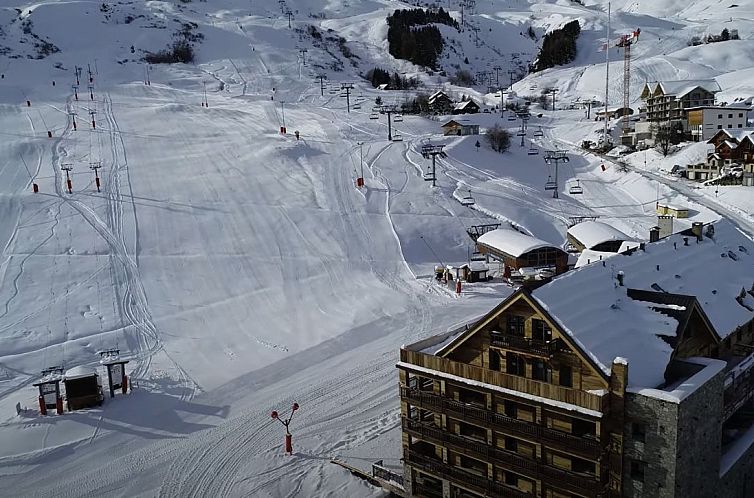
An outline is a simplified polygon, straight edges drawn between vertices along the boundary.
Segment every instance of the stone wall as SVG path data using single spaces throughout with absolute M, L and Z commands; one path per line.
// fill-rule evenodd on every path
M 678 411 L 678 422 L 675 497 L 703 498 L 715 496 L 718 487 L 722 428 L 724 370 L 720 372 L 692 392 L 680 403 Z
M 675 496 L 676 462 L 678 404 L 634 393 L 627 392 L 625 406 L 623 484 L 623 495 L 627 498 L 653 497 L 670 498 Z M 644 462 L 644 476 L 643 481 L 632 476 L 632 460 Z M 644 430 L 644 443 L 633 436 L 633 423 L 643 424 Z

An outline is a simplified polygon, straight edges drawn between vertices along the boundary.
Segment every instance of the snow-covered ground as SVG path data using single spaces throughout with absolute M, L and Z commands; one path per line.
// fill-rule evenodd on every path
M 434 265 L 466 262 L 471 246 L 466 227 L 498 220 L 554 244 L 564 245 L 566 227 L 578 217 L 597 217 L 633 237 L 645 239 L 656 220 L 656 200 L 689 206 L 691 221 L 710 221 L 735 210 L 738 224 L 751 232 L 751 197 L 730 187 L 694 189 L 660 172 L 679 158 L 630 157 L 631 172 L 573 147 L 600 127 L 577 111 L 536 111 L 522 148 L 516 135 L 508 154 L 493 153 L 481 137 L 441 137 L 440 122 L 409 116 L 394 125 L 404 141 L 388 143 L 386 118 L 368 119 L 375 96 L 396 104 L 406 95 L 369 89 L 355 75 L 376 65 L 411 73 L 417 69 L 387 56 L 384 17 L 399 4 L 391 1 L 288 1 L 295 17 L 291 31 L 277 4 L 228 0 L 218 3 L 111 3 L 54 1 L 3 5 L 0 18 L 0 365 L 0 484 L 14 496 L 377 496 L 381 493 L 328 462 L 337 457 L 367 469 L 377 459 L 397 468 L 400 456 L 396 363 L 399 346 L 457 325 L 490 309 L 512 290 L 499 282 L 468 285 L 460 297 L 431 279 Z M 479 50 L 469 31 L 459 35 L 451 66 L 469 56 L 471 70 L 483 70 L 504 52 L 506 69 L 536 49 L 524 34 L 530 24 L 539 33 L 577 16 L 583 23 L 582 56 L 571 66 L 530 76 L 513 86 L 521 95 L 557 83 L 561 99 L 598 95 L 604 84 L 599 52 L 589 56 L 585 47 L 602 36 L 604 4 L 494 2 L 470 16 L 483 30 Z M 751 67 L 751 38 L 713 45 L 729 54 L 718 61 L 708 47 L 685 48 L 687 36 L 726 22 L 702 0 L 670 19 L 652 4 L 614 2 L 616 29 L 642 23 L 642 33 L 668 32 L 638 51 L 637 77 L 717 77 L 729 99 L 754 93 L 736 74 Z M 99 350 L 117 347 L 126 359 L 134 391 L 92 410 L 40 418 L 33 384 L 46 366 L 97 365 Z M 194 65 L 151 66 L 147 86 L 142 54 L 163 48 L 182 23 L 195 23 L 204 36 Z M 282 456 L 282 429 L 268 414 L 295 403 L 302 405 L 292 424 L 295 455 Z M 317 47 L 303 33 L 308 23 L 347 39 L 359 68 L 340 56 L 337 41 Z M 430 163 L 419 154 L 423 142 L 444 143 L 449 157 L 438 160 L 438 186 L 432 189 L 422 176 Z M 542 189 L 554 172 L 542 159 L 546 149 L 568 148 L 571 161 L 558 169 L 559 199 Z M 485 128 L 499 123 L 514 132 L 519 124 L 489 113 L 473 117 Z M 61 52 L 39 60 L 31 59 L 41 38 L 57 45 Z M 341 82 L 355 82 L 351 113 L 338 93 Z M 72 165 L 73 194 L 67 194 L 61 165 Z M 97 191 L 90 165 L 101 163 L 102 192 Z M 366 189 L 355 188 L 363 152 Z M 84 67 L 76 101 L 74 66 Z M 457 201 L 470 191 L 477 203 L 467 207 Z M 739 19 L 740 33 L 750 33 L 752 20 Z M 329 78 L 323 96 L 316 76 L 323 73 Z M 569 194 L 577 178 L 585 194 Z M 87 65 L 95 73 L 89 96 Z M 479 88 L 451 90 L 483 96 Z M 345 71 L 331 69 L 337 59 Z M 429 86 L 438 78 L 422 76 Z

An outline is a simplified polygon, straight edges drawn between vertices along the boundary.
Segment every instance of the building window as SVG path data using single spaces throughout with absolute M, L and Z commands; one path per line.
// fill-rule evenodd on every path
M 573 472 L 589 474 L 594 475 L 596 472 L 596 466 L 594 462 L 589 461 L 574 457 L 572 457 L 571 460 L 572 470 Z
M 532 322 L 532 339 L 544 342 L 552 340 L 552 331 L 543 320 L 533 319 Z
M 718 119 L 722 119 L 723 115 L 722 114 L 718 114 Z
M 513 418 L 517 418 L 517 403 L 513 401 L 509 400 L 504 400 L 504 412 L 506 416 Z
M 569 366 L 561 366 L 559 373 L 559 385 L 567 387 L 572 387 L 573 385 L 572 372 L 572 368 Z
M 521 357 L 513 353 L 506 353 L 506 372 L 509 374 L 521 376 L 525 376 L 525 360 Z
M 632 459 L 630 466 L 630 474 L 632 479 L 637 481 L 644 482 L 645 467 L 646 463 L 641 461 Z
M 632 422 L 632 436 L 633 440 L 641 442 L 645 442 L 646 436 L 646 427 L 644 424 L 637 422 Z
M 508 315 L 507 320 L 507 333 L 511 335 L 519 336 L 523 337 L 525 329 L 525 321 L 524 317 L 515 315 Z
M 722 125 L 717 125 L 717 129 L 722 129 Z
M 731 113 L 729 113 L 728 116 L 729 119 L 732 119 L 733 118 L 733 114 Z
M 517 452 L 518 448 L 518 442 L 515 438 L 507 436 L 505 436 L 505 449 L 512 452 Z
M 737 117 L 742 118 L 743 117 L 743 113 L 739 113 L 739 116 Z
M 729 129 L 733 128 L 732 127 L 732 124 L 728 124 L 727 127 Z
M 738 128 L 742 128 L 742 124 L 740 122 L 738 125 Z
M 551 368 L 545 361 L 540 359 L 532 360 L 532 377 L 533 379 L 545 382 L 551 382 Z
M 572 434 L 583 437 L 585 436 L 592 437 L 596 437 L 597 431 L 596 423 L 592 421 L 585 420 L 577 418 L 572 418 Z
M 507 472 L 506 470 L 505 475 L 505 484 L 516 487 L 518 486 L 518 476 L 511 472 Z
M 489 361 L 491 370 L 500 371 L 501 367 L 500 360 L 500 356 L 498 352 L 490 348 L 489 353 Z

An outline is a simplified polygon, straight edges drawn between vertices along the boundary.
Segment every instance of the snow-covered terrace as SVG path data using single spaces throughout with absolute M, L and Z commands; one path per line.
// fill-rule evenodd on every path
M 726 220 L 714 224 L 714 238 L 705 236 L 698 244 L 695 237 L 676 234 L 628 255 L 618 255 L 609 260 L 582 267 L 559 277 L 533 292 L 534 297 L 587 352 L 605 372 L 609 373 L 613 359 L 619 356 L 627 358 L 629 363 L 629 385 L 633 387 L 657 387 L 664 383 L 664 373 L 673 348 L 659 336 L 675 336 L 677 320 L 657 311 L 657 303 L 636 301 L 627 296 L 628 288 L 695 296 L 718 334 L 723 338 L 754 318 L 754 312 L 736 300 L 743 288 L 749 292 L 754 284 L 754 243 Z M 616 277 L 623 271 L 624 286 L 620 286 Z

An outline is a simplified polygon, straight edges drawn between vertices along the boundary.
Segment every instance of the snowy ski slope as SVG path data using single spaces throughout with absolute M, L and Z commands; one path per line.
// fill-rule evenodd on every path
M 14 496 L 382 496 L 328 461 L 335 456 L 367 469 L 376 459 L 396 468 L 400 457 L 396 363 L 399 346 L 471 320 L 496 304 L 512 290 L 500 283 L 468 285 L 460 297 L 431 280 L 434 265 L 464 263 L 471 245 L 465 227 L 499 220 L 560 246 L 572 217 L 596 216 L 632 236 L 646 238 L 657 200 L 688 205 L 692 221 L 711 221 L 725 214 L 751 232 L 753 204 L 741 194 L 695 190 L 659 173 L 679 158 L 631 157 L 628 172 L 574 147 L 600 127 L 577 111 L 542 111 L 529 122 L 529 135 L 503 156 L 475 144 L 477 137 L 440 137 L 439 122 L 409 115 L 394 126 L 404 141 L 388 143 L 386 118 L 368 119 L 375 97 L 398 104 L 408 95 L 368 89 L 356 74 L 377 65 L 413 75 L 418 68 L 387 56 L 384 17 L 403 3 L 389 1 L 285 0 L 295 16 L 291 30 L 276 1 L 148 2 L 70 2 L 0 3 L 0 368 L 0 484 Z M 752 96 L 751 23 L 751 0 L 727 10 L 709 1 L 665 2 L 613 2 L 615 31 L 642 26 L 632 82 L 638 89 L 646 78 L 718 77 L 725 100 Z M 479 48 L 468 31 L 454 36 L 456 51 L 444 63 L 449 72 L 467 56 L 471 72 L 504 65 L 502 73 L 536 52 L 535 42 L 521 34 L 531 24 L 539 35 L 575 17 L 583 22 L 580 56 L 572 65 L 525 78 L 513 87 L 520 94 L 536 94 L 547 85 L 558 85 L 562 101 L 604 93 L 604 54 L 595 49 L 603 35 L 606 3 L 560 2 L 490 2 L 469 17 L 482 28 Z M 34 383 L 47 365 L 97 365 L 97 351 L 114 346 L 126 357 L 134 391 L 97 409 L 47 417 L 37 416 Z M 142 53 L 163 48 L 182 23 L 194 23 L 204 36 L 194 65 L 151 66 L 146 86 Z M 295 456 L 281 455 L 282 430 L 268 415 L 295 402 L 302 406 L 293 423 Z M 552 173 L 541 160 L 545 149 L 568 148 L 572 161 L 559 170 L 560 199 L 541 188 Z M 730 25 L 736 24 L 743 40 L 687 49 L 688 37 Z M 422 177 L 429 163 L 419 153 L 426 140 L 446 144 L 447 158 L 438 161 L 438 186 L 433 189 Z M 343 36 L 358 59 L 344 59 L 336 41 L 316 46 L 303 32 L 310 23 L 325 36 Z M 514 132 L 518 124 L 493 113 L 476 116 L 483 129 L 498 123 Z M 56 45 L 61 52 L 33 60 L 40 38 Z M 355 83 L 350 114 L 339 91 L 341 82 Z M 490 106 L 500 100 L 477 89 L 447 89 L 476 96 Z M 620 65 L 616 63 L 610 98 L 620 99 Z M 102 192 L 97 192 L 90 165 L 101 163 Z M 68 195 L 61 166 L 71 164 L 73 193 Z M 360 142 L 367 188 L 354 188 L 361 169 Z M 421 75 L 429 89 L 442 84 L 437 75 Z M 477 203 L 469 208 L 458 202 L 470 189 Z M 84 67 L 76 101 L 74 66 Z M 585 195 L 568 194 L 577 177 Z M 317 74 L 326 74 L 328 85 L 321 96 Z M 87 64 L 94 74 L 90 97 Z

